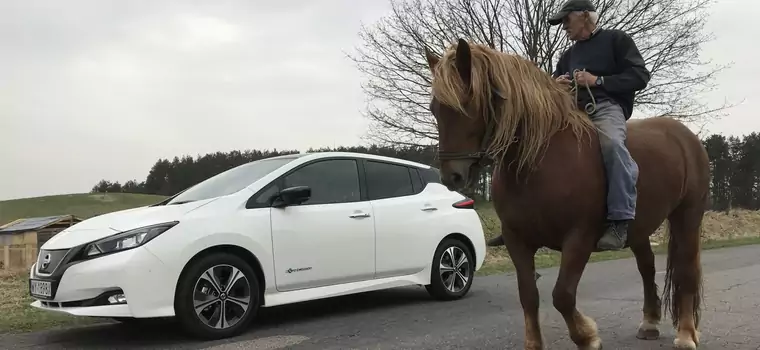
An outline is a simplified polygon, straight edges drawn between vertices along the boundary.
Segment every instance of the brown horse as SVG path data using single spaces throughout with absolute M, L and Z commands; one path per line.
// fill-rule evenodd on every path
M 602 346 L 595 322 L 576 308 L 576 290 L 586 264 L 603 232 L 606 213 L 606 179 L 596 130 L 587 115 L 577 107 L 572 94 L 531 62 L 518 56 L 499 52 L 486 46 L 470 44 L 461 39 L 439 58 L 426 49 L 427 61 L 433 74 L 431 110 L 437 120 L 442 182 L 453 191 L 467 187 L 485 162 L 493 161 L 492 199 L 502 225 L 502 238 L 516 268 L 520 302 L 524 311 L 526 349 L 543 349 L 543 340 L 538 318 L 539 296 L 535 280 L 534 255 L 541 246 L 562 252 L 558 278 L 552 293 L 554 306 L 566 321 L 571 340 L 581 349 L 598 349 Z M 664 307 L 669 309 L 677 334 L 673 344 L 678 348 L 695 349 L 699 342 L 699 324 L 702 283 L 700 256 L 700 230 L 709 192 L 709 167 L 707 153 L 698 137 L 679 121 L 658 117 L 628 122 L 627 146 L 639 167 L 637 217 L 631 225 L 627 247 L 633 251 L 642 277 L 644 294 L 643 318 L 638 330 L 639 339 L 659 338 L 658 325 L 661 319 L 661 302 L 655 281 L 655 261 L 649 238 L 667 218 L 669 236 Z

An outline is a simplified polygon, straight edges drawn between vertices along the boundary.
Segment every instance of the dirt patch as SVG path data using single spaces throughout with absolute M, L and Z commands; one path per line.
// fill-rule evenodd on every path
M 707 211 L 704 216 L 702 238 L 703 242 L 726 241 L 760 237 L 760 211 L 738 209 L 725 212 Z M 484 206 L 479 212 L 487 238 L 493 237 L 500 232 L 500 223 L 492 208 Z M 506 249 L 502 247 L 489 247 L 485 263 L 489 266 L 504 266 L 511 265 L 511 260 Z M 536 256 L 537 268 L 542 260 L 549 264 L 553 263 L 556 258 L 548 256 L 557 254 L 547 249 L 541 249 Z M 653 246 L 659 246 L 666 241 L 664 237 L 667 220 L 655 233 L 651 238 Z M 611 252 L 596 253 L 592 258 L 605 259 Z M 629 250 L 624 250 L 620 255 L 630 255 Z
M 112 202 L 116 201 L 116 197 L 106 194 L 93 194 L 88 197 L 90 198 L 97 201 L 106 202 Z
M 705 213 L 702 236 L 703 240 L 718 240 L 753 237 L 760 237 L 760 211 L 737 209 L 725 212 L 709 211 Z M 492 208 L 488 207 L 479 210 L 479 212 L 487 237 L 491 237 L 500 232 L 500 223 Z M 655 233 L 652 237 L 652 241 L 661 242 L 665 231 L 666 222 Z
M 760 237 L 760 211 L 756 211 L 737 209 L 726 212 L 722 212 L 710 211 L 706 213 L 704 219 L 702 236 L 703 240 L 720 240 L 741 238 L 754 237 Z M 665 232 L 663 224 L 656 232 L 652 240 L 658 242 L 663 242 L 663 236 Z

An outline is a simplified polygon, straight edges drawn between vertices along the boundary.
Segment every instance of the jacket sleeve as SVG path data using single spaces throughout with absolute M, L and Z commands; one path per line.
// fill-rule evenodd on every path
M 563 69 L 565 69 L 564 64 L 564 62 L 567 51 L 564 51 L 560 56 L 554 70 L 551 75 L 555 79 L 560 76 L 564 74 Z
M 645 62 L 635 43 L 629 35 L 621 32 L 615 40 L 615 54 L 618 62 L 623 68 L 621 73 L 603 77 L 603 86 L 605 90 L 615 93 L 625 93 L 638 91 L 644 89 L 647 85 L 651 77 L 650 73 L 646 67 Z

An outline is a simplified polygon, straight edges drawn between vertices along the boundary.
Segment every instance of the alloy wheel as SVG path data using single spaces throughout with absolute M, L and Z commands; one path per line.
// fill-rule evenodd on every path
M 203 272 L 196 281 L 193 292 L 193 305 L 197 316 L 208 327 L 216 329 L 224 329 L 234 326 L 244 317 L 250 306 L 251 300 L 251 290 L 249 281 L 241 270 L 233 266 L 225 264 L 220 264 L 212 267 Z
M 450 292 L 457 293 L 466 287 L 470 274 L 470 265 L 467 256 L 463 250 L 456 246 L 449 246 L 443 253 L 440 260 L 439 271 L 441 279 L 445 288 Z

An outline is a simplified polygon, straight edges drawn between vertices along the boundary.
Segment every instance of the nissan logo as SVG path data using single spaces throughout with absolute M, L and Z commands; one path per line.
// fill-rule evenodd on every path
M 41 268 L 44 270 L 48 268 L 51 261 L 51 256 L 50 254 L 46 254 L 44 258 L 42 259 L 42 263 Z

